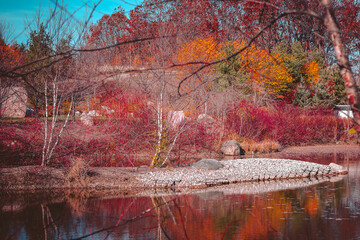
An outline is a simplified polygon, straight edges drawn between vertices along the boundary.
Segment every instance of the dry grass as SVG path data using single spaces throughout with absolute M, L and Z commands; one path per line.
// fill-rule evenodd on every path
M 72 158 L 70 169 L 69 167 L 69 171 L 66 177 L 66 181 L 70 184 L 68 185 L 79 185 L 79 184 L 84 187 L 87 185 L 88 180 L 88 176 L 87 174 L 89 165 L 88 164 L 83 158 L 78 157 L 73 159 Z
M 278 142 L 270 140 L 266 140 L 259 142 L 249 141 L 245 141 L 241 143 L 241 147 L 245 150 L 245 152 L 249 154 L 254 153 L 267 153 L 279 151 L 279 150 L 281 146 Z

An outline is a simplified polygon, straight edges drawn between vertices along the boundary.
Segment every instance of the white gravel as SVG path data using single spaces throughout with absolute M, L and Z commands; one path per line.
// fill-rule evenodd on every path
M 247 159 L 225 160 L 220 162 L 225 166 L 216 170 L 211 170 L 201 169 L 194 167 L 185 167 L 166 169 L 156 170 L 142 174 L 137 178 L 144 186 L 151 187 L 171 187 L 212 186 L 232 183 L 275 180 L 280 179 L 307 178 L 313 178 L 331 175 L 337 175 L 340 173 L 328 165 L 324 165 L 301 161 L 285 159 L 251 158 L 253 159 Z

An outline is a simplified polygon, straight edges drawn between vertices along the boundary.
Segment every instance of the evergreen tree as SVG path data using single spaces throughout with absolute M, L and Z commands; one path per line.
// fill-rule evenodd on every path
M 314 94 L 311 99 L 311 105 L 314 106 L 320 106 L 331 107 L 334 105 L 335 99 L 334 95 L 331 92 L 327 87 L 325 81 L 319 81 L 318 83 L 312 86 L 312 87 Z
M 305 81 L 301 81 L 298 85 L 296 89 L 295 94 L 293 101 L 294 104 L 298 105 L 303 107 L 311 105 L 311 92 L 307 86 L 304 82 Z
M 334 99 L 335 104 L 341 105 L 346 104 L 347 104 L 347 97 L 345 89 L 344 81 L 341 75 L 338 67 L 337 67 L 333 69 L 330 76 L 334 85 L 333 89 L 334 95 L 335 101 Z
M 282 53 L 284 65 L 292 76 L 294 80 L 289 87 L 291 89 L 299 84 L 302 80 L 306 79 L 306 77 L 302 71 L 302 70 L 304 66 L 308 61 L 307 55 L 306 51 L 305 53 L 300 42 L 295 42 L 290 44 L 282 43 L 274 50 L 274 53 Z
M 53 43 L 43 24 L 41 23 L 38 31 L 35 30 L 31 32 L 27 44 L 28 49 L 26 55 L 26 62 L 30 64 L 27 71 L 33 71 L 35 72 L 26 77 L 27 86 L 27 90 L 29 95 L 29 102 L 34 108 L 37 113 L 44 104 L 43 102 L 44 86 L 45 78 L 51 78 L 52 73 L 51 69 L 45 67 L 54 59 L 49 58 L 45 60 L 40 60 L 45 58 L 53 53 Z
M 217 64 L 216 69 L 220 76 L 217 80 L 216 82 L 220 88 L 225 88 L 232 87 L 240 89 L 244 88 L 244 84 L 249 77 L 249 74 L 245 73 L 245 66 L 243 61 L 238 57 L 233 57 L 226 61 L 221 62 Z M 235 51 L 232 45 L 227 45 L 224 50 L 226 57 L 231 56 Z
M 295 95 L 293 95 L 293 103 L 302 106 L 317 106 L 321 105 L 329 107 L 335 104 L 339 104 L 346 95 L 344 95 L 344 86 L 340 74 L 335 70 L 326 67 L 323 55 L 319 50 L 315 48 L 310 51 L 304 51 L 303 46 L 298 42 L 288 44 L 282 43 L 274 50 L 281 53 L 285 56 L 283 58 L 284 64 L 293 77 L 293 82 L 289 83 L 287 91 L 290 93 L 295 89 Z M 330 82 L 333 81 L 334 88 L 330 87 Z

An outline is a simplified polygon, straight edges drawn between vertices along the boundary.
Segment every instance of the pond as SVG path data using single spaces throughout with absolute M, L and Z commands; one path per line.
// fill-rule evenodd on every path
M 200 239 L 336 239 L 360 239 L 360 154 L 348 155 L 334 153 L 334 156 L 322 156 L 313 154 L 312 161 L 327 164 L 334 161 L 348 168 L 349 174 L 343 177 L 329 180 L 297 180 L 306 183 L 299 187 L 289 184 L 287 189 L 267 191 L 266 189 L 244 193 L 227 191 L 234 186 L 211 188 L 181 195 L 153 193 L 149 195 L 133 197 L 121 197 L 114 195 L 95 198 L 88 198 L 86 193 L 44 193 L 2 194 L 0 201 L 1 212 L 0 219 L 0 239 Z M 236 184 L 236 189 L 245 189 L 246 185 Z M 305 160 L 310 160 L 308 155 Z

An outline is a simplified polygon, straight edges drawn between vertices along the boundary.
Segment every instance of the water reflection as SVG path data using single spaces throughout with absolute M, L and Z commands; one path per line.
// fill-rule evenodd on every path
M 215 188 L 193 194 L 177 196 L 173 195 L 154 195 L 154 197 L 132 197 L 90 198 L 84 193 L 72 193 L 44 194 L 42 197 L 40 193 L 2 196 L 0 200 L 1 213 L 0 218 L 0 238 L 9 239 L 349 239 L 360 238 L 360 164 L 353 159 L 349 159 L 349 175 L 336 182 L 324 181 L 315 185 L 310 186 L 271 192 L 264 192 L 255 194 L 231 193 L 225 189 Z

